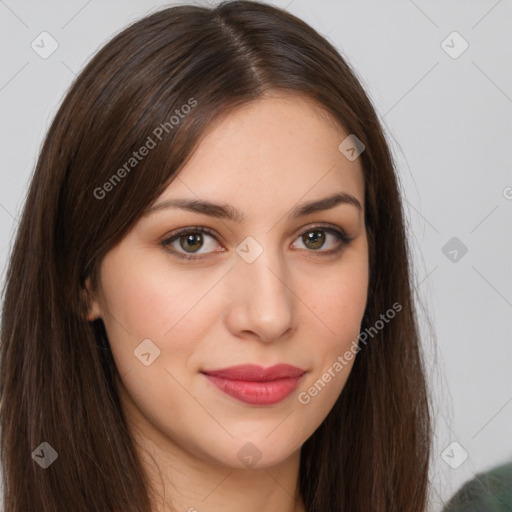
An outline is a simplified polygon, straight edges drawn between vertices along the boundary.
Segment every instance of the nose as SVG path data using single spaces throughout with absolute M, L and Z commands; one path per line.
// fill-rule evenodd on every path
M 276 252 L 266 249 L 253 261 L 249 263 L 241 257 L 237 257 L 234 268 L 229 274 L 228 286 L 231 291 L 230 295 L 232 299 L 227 316 L 228 327 L 236 337 L 248 339 L 256 339 L 267 343 L 287 338 L 296 328 L 296 310 L 297 298 L 294 292 L 289 270 L 284 262 L 278 257 Z

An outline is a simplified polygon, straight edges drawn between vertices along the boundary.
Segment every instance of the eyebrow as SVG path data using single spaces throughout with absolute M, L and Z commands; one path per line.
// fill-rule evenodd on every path
M 157 211 L 169 208 L 177 208 L 218 218 L 227 219 L 239 223 L 244 222 L 245 216 L 241 211 L 230 205 L 215 203 L 203 200 L 177 198 L 173 198 L 158 203 L 149 207 L 144 214 L 145 217 Z M 291 220 L 308 215 L 319 211 L 323 211 L 331 209 L 338 205 L 343 204 L 352 205 L 362 212 L 363 210 L 362 206 L 358 199 L 352 195 L 347 193 L 336 193 L 336 194 L 317 200 L 301 204 L 292 209 L 288 216 Z

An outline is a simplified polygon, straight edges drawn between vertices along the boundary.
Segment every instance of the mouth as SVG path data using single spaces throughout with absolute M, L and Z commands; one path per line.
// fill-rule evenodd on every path
M 266 368 L 255 365 L 240 365 L 221 369 L 200 371 L 204 376 L 222 392 L 242 402 L 254 405 L 272 405 L 280 402 L 286 398 L 295 390 L 306 371 L 297 367 L 285 364 L 281 364 Z

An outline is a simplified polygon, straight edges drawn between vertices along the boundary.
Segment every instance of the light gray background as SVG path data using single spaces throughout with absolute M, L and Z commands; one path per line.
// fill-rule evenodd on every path
M 301 17 L 334 43 L 357 71 L 382 120 L 395 157 L 404 193 L 410 238 L 414 256 L 416 296 L 427 309 L 419 313 L 435 403 L 435 441 L 432 472 L 434 511 L 464 482 L 480 472 L 512 459 L 512 385 L 511 381 L 512 273 L 512 143 L 512 2 L 508 0 L 433 2 L 405 0 L 383 1 L 288 0 L 271 2 Z M 103 44 L 132 21 L 172 3 L 148 0 L 0 1 L 0 106 L 1 110 L 0 229 L 0 286 L 4 283 L 6 262 L 27 188 L 45 132 L 75 74 Z M 30 46 L 43 30 L 49 32 L 60 46 L 48 59 L 42 59 Z M 455 236 L 469 251 L 453 261 L 443 253 L 443 247 Z M 462 42 L 449 35 L 457 30 L 470 47 L 455 59 L 445 51 L 459 52 Z M 441 454 L 453 441 L 460 443 L 443 458 Z M 461 463 L 464 450 L 469 458 Z

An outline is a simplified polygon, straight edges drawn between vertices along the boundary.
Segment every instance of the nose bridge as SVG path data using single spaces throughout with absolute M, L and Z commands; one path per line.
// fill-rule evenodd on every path
M 259 242 L 255 237 L 249 236 L 240 243 L 236 250 L 239 256 L 236 267 L 237 272 L 242 280 L 247 280 L 255 293 L 262 293 L 269 292 L 268 300 L 272 300 L 273 297 L 282 299 L 281 295 L 286 294 L 287 287 L 285 286 L 288 273 L 284 260 L 280 255 L 279 248 L 271 236 L 259 236 Z
M 232 277 L 238 290 L 239 306 L 243 306 L 245 310 L 247 323 L 242 329 L 251 330 L 263 337 L 271 339 L 284 333 L 290 326 L 293 314 L 293 295 L 289 281 L 289 274 L 285 259 L 280 256 L 280 249 L 270 236 L 260 236 L 258 241 L 255 237 L 249 236 L 240 243 L 236 250 L 238 256 Z

